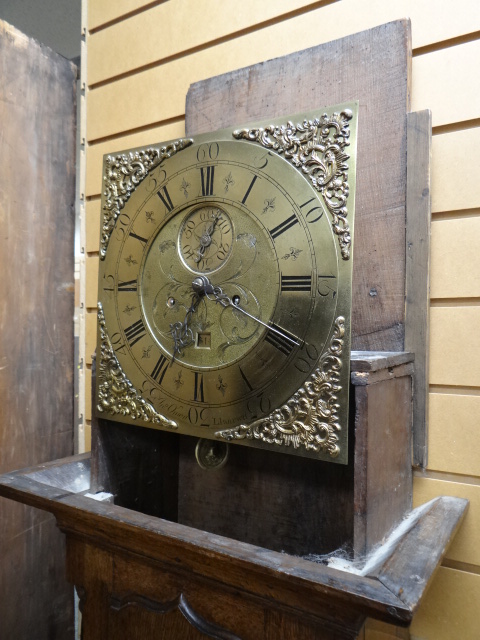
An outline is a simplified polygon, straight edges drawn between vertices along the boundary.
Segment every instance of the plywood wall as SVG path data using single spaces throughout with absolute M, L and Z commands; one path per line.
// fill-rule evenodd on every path
M 431 109 L 433 122 L 431 300 L 430 324 L 430 422 L 428 470 L 416 473 L 414 501 L 418 505 L 439 494 L 467 497 L 471 502 L 469 513 L 411 627 L 411 637 L 433 640 L 478 638 L 477 608 L 480 601 L 480 554 L 478 542 L 480 527 L 480 242 L 480 102 L 477 76 L 480 65 L 480 4 L 475 0 L 369 0 L 310 1 L 306 0 L 174 0 L 151 2 L 144 0 L 84 0 L 85 43 L 82 64 L 85 91 L 82 129 L 85 140 L 83 183 L 85 200 L 83 241 L 86 255 L 81 296 L 84 307 L 82 342 L 85 390 L 82 404 L 84 444 L 88 448 L 91 409 L 89 395 L 91 356 L 95 346 L 95 320 L 102 154 L 184 135 L 185 94 L 192 82 L 312 46 L 396 19 L 408 17 L 412 20 L 413 60 L 412 110 Z M 404 637 L 397 629 L 373 622 L 367 625 L 366 639 Z

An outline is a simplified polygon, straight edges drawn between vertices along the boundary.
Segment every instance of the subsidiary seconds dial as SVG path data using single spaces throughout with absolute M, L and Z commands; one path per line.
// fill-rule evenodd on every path
M 179 245 L 178 249 L 184 263 L 188 268 L 195 272 L 205 273 L 214 271 L 221 267 L 231 252 L 233 239 L 233 229 L 231 219 L 223 209 L 217 206 L 202 206 L 188 214 L 184 221 L 179 234 Z

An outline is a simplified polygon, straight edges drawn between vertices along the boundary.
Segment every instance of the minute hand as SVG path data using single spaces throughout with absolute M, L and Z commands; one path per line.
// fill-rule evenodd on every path
M 251 319 L 262 325 L 271 331 L 292 343 L 293 345 L 300 346 L 300 342 L 299 342 L 287 334 L 277 329 L 273 326 L 264 322 L 260 319 L 254 316 L 241 307 L 225 294 L 219 286 L 212 285 L 206 276 L 201 276 L 196 278 L 192 283 L 192 286 L 195 292 L 204 294 L 209 299 L 221 304 L 225 308 L 230 306 L 239 311 Z

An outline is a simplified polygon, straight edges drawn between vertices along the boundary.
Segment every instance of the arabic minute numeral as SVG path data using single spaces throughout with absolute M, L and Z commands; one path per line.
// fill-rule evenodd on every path
M 322 207 L 317 205 L 318 206 L 312 206 L 304 215 L 308 223 L 312 224 L 320 220 L 323 216 L 323 211 Z M 313 202 L 318 202 L 318 200 L 314 197 L 300 205 L 300 209 L 307 207 Z M 315 213 L 316 211 L 320 211 L 320 214 Z
M 298 356 L 295 361 L 294 365 L 297 370 L 305 374 L 310 372 L 317 361 L 319 356 L 318 350 L 315 345 L 305 343 L 302 348 Z

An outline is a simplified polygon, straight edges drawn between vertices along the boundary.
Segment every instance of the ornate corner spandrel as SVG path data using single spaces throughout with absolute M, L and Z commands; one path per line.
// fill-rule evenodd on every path
M 193 144 L 193 139 L 179 139 L 159 148 L 149 148 L 142 150 L 137 150 L 113 156 L 107 156 L 105 162 L 104 177 L 103 204 L 102 209 L 103 217 L 100 242 L 100 259 L 105 258 L 109 240 L 117 219 L 126 203 L 137 187 L 147 175 L 151 171 L 167 158 Z
M 347 161 L 350 156 L 344 151 L 349 144 L 350 131 L 349 122 L 353 116 L 351 109 L 345 109 L 339 113 L 328 114 L 296 124 L 290 121 L 282 125 L 269 125 L 263 128 L 242 129 L 233 131 L 233 136 L 237 139 L 244 139 L 255 142 L 283 156 L 308 177 L 316 190 L 320 193 L 332 219 L 333 232 L 338 236 L 342 259 L 349 260 L 351 253 L 351 235 L 348 220 L 347 200 L 349 195 L 348 173 L 349 167 Z
M 317 367 L 305 383 L 284 405 L 267 416 L 249 425 L 241 425 L 235 428 L 216 432 L 216 437 L 227 441 L 240 440 L 258 440 L 267 444 L 282 447 L 292 446 L 295 450 L 303 446 L 307 451 L 326 455 L 335 458 L 340 454 L 339 438 L 338 434 L 341 430 L 338 413 L 337 393 L 342 389 L 339 384 L 345 331 L 345 319 L 339 316 L 336 320 L 328 349 L 320 356 Z
M 111 416 L 128 416 L 135 420 L 141 420 L 165 428 L 178 429 L 177 423 L 168 419 L 156 411 L 154 407 L 140 395 L 123 371 L 115 353 L 106 329 L 105 319 L 102 305 L 99 301 L 97 314 L 100 332 L 100 349 L 97 372 L 98 384 L 97 409 L 100 413 L 105 413 Z

